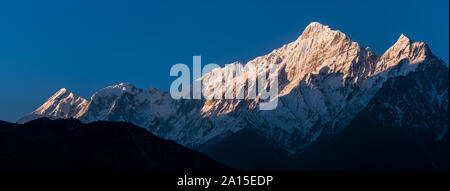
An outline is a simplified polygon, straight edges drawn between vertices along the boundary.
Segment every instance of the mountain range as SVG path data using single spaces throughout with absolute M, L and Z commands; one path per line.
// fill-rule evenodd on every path
M 258 103 L 262 101 L 258 99 L 174 100 L 168 92 L 151 88 L 143 90 L 126 83 L 110 86 L 98 91 L 87 100 L 63 88 L 53 95 L 38 109 L 18 120 L 19 124 L 43 117 L 54 119 L 75 118 L 85 123 L 100 121 L 128 122 L 144 128 L 159 137 L 171 140 L 192 149 L 200 151 L 222 163 L 240 169 L 282 169 L 286 170 L 323 169 L 448 169 L 448 143 L 449 127 L 448 108 L 449 70 L 447 65 L 432 53 L 425 42 L 414 42 L 402 34 L 390 48 L 380 56 L 369 48 L 364 48 L 339 30 L 335 30 L 314 21 L 307 26 L 303 33 L 294 41 L 248 62 L 265 71 L 272 64 L 277 64 L 279 99 L 277 108 L 273 110 L 259 110 Z M 213 72 L 230 72 L 232 65 L 227 65 L 200 78 L 207 85 L 217 81 Z M 249 85 L 245 80 L 247 74 L 233 76 L 236 85 L 247 89 Z M 226 83 L 224 88 L 233 87 L 235 83 Z

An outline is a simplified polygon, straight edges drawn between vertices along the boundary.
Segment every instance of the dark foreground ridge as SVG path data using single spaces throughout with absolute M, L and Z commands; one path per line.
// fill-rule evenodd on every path
M 0 172 L 79 172 L 90 171 L 103 172 L 107 171 L 118 172 L 172 171 L 200 171 L 229 170 L 229 168 L 196 151 L 184 147 L 173 141 L 165 140 L 155 136 L 144 129 L 128 123 L 120 122 L 96 122 L 85 124 L 75 119 L 65 119 L 51 120 L 47 118 L 41 118 L 22 125 L 9 123 L 0 121 Z

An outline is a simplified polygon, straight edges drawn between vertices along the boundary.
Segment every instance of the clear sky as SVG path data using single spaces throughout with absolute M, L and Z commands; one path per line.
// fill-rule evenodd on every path
M 423 41 L 429 44 L 434 54 L 440 57 L 448 64 L 449 58 L 449 0 L 427 0 L 327 1 L 282 1 L 213 0 L 197 1 L 112 1 L 75 0 L 73 1 L 1 0 L 0 8 L 0 120 L 14 121 L 37 108 L 59 89 L 63 87 L 86 98 L 90 97 L 94 92 L 104 87 L 122 82 L 129 82 L 140 88 L 147 88 L 153 86 L 159 89 L 168 90 L 173 79 L 169 75 L 169 70 L 172 65 L 178 63 L 192 64 L 192 55 L 202 55 L 204 65 L 213 62 L 222 65 L 236 61 L 245 61 L 268 53 L 272 50 L 296 39 L 310 22 L 316 21 L 342 31 L 363 46 L 370 46 L 381 54 L 403 33 L 414 41 Z

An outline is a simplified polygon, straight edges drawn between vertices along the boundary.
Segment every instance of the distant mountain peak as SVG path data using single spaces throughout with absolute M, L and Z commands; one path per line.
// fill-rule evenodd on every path
M 314 38 L 314 39 L 319 38 L 326 38 L 330 36 L 336 36 L 336 35 L 340 37 L 346 37 L 346 35 L 345 34 L 338 30 L 332 30 L 328 25 L 324 25 L 318 22 L 311 22 L 304 30 L 300 37 L 299 36 L 299 40 Z
M 49 117 L 53 119 L 60 118 L 68 118 L 72 117 L 77 113 L 87 104 L 87 100 L 69 91 L 65 88 L 62 88 L 53 95 L 42 105 L 37 109 L 31 113 L 25 116 L 17 121 L 19 123 L 23 123 L 45 116 Z
M 116 87 L 131 88 L 135 88 L 135 86 L 130 83 L 123 82 L 121 83 L 117 84 L 119 85 L 113 85 Z
M 124 91 L 130 91 L 134 89 L 136 89 L 136 87 L 130 83 L 119 83 L 119 84 L 106 87 L 105 89 L 120 89 Z
M 397 41 L 382 55 L 380 57 L 379 62 L 377 65 L 376 73 L 379 73 L 385 71 L 390 68 L 399 65 L 399 63 L 407 63 L 406 65 L 402 65 L 402 72 L 404 73 L 413 70 L 417 67 L 417 64 L 423 62 L 427 57 L 432 55 L 431 51 L 426 43 L 422 42 L 414 42 L 403 34 L 401 34 Z
M 329 29 L 329 26 L 328 25 L 324 25 L 318 22 L 311 22 L 305 29 L 305 31 L 314 30 L 322 30 Z
M 60 93 L 64 93 L 68 91 L 66 88 L 61 88 L 57 93 L 57 94 Z
M 396 49 L 401 49 L 406 47 L 409 46 L 414 43 L 413 41 L 403 34 L 401 34 L 397 40 L 391 47 L 398 48 Z M 388 50 L 389 52 L 389 49 Z
M 68 94 L 72 93 L 65 88 L 62 88 L 59 90 L 54 94 L 53 95 L 50 99 L 55 99 L 59 97 L 63 96 L 68 93 L 70 93 Z
M 402 33 L 399 37 L 397 41 L 398 42 L 402 42 L 411 43 L 412 42 L 406 35 Z
M 134 92 L 138 91 L 138 88 L 137 88 L 133 85 L 129 83 L 120 83 L 120 84 L 109 86 L 100 90 L 94 94 L 91 98 L 91 99 L 95 99 L 99 97 L 117 97 L 123 94 L 124 93 L 129 93 L 133 94 Z

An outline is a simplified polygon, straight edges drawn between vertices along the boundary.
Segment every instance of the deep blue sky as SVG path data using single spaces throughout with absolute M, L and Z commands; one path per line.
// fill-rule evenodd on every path
M 172 65 L 180 62 L 192 65 L 192 55 L 202 55 L 204 64 L 212 62 L 222 65 L 235 61 L 247 61 L 257 56 L 263 55 L 280 46 L 296 39 L 310 22 L 317 21 L 342 31 L 363 46 L 370 46 L 381 53 L 394 43 L 400 34 L 404 33 L 414 41 L 423 41 L 429 44 L 433 52 L 448 63 L 449 57 L 449 0 L 432 1 L 416 0 L 394 1 L 388 0 L 366 1 L 248 1 L 238 0 L 216 1 L 212 0 L 198 1 L 154 1 L 150 2 L 74 0 L 70 1 L 2 0 L 0 6 L 0 120 L 14 121 L 39 106 L 56 91 L 64 87 L 88 99 L 96 91 L 106 86 L 123 82 L 129 82 L 141 88 L 153 86 L 167 91 L 173 79 L 169 77 L 169 70 Z

